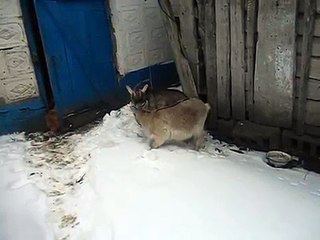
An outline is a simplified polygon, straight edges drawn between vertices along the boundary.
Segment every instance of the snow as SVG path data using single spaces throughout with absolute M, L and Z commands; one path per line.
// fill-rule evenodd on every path
M 150 150 L 148 144 L 127 105 L 126 106 L 105 116 L 103 122 L 89 130 L 63 136 L 47 139 L 37 135 L 23 141 L 22 135 L 16 135 L 0 137 L 0 239 L 10 240 L 29 239 L 60 239 L 93 240 L 111 239 L 118 240 L 150 240 L 227 239 L 304 239 L 308 240 L 318 239 L 320 232 L 320 175 L 300 169 L 287 170 L 270 168 L 264 161 L 265 153 L 249 152 L 242 154 L 232 151 L 235 147 L 213 139 L 208 136 L 205 148 L 199 152 L 194 151 L 187 145 L 179 146 L 169 145 L 156 149 Z
M 31 182 L 29 181 L 25 172 L 24 173 L 25 165 L 24 157 L 25 153 L 25 142 L 13 141 L 13 137 L 18 140 L 20 135 L 14 136 L 6 136 L 0 137 L 0 240 L 19 240 L 38 239 L 49 240 L 53 239 L 51 228 L 46 216 L 47 210 L 47 204 L 45 195 Z

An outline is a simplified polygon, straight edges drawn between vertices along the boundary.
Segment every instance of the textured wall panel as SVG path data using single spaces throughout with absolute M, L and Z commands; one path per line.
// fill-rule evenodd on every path
M 29 49 L 26 47 L 18 47 L 13 49 L 5 50 L 0 50 L 0 79 L 3 79 L 7 77 L 11 77 L 18 76 L 22 74 L 33 72 L 33 68 L 29 53 Z
M 19 0 L 0 0 L 0 105 L 11 103 L 38 96 L 38 89 L 35 77 L 33 65 L 31 60 L 23 23 L 21 19 L 21 12 Z
M 118 71 L 123 74 L 149 66 L 155 64 L 171 60 L 172 58 L 170 46 L 162 21 L 160 9 L 156 0 L 111 0 L 110 4 L 112 16 L 112 21 L 115 37 L 116 38 Z
M 5 49 L 18 46 L 24 46 L 28 43 L 27 42 L 25 35 L 22 21 L 18 19 L 14 18 L 9 18 L 11 19 L 1 19 L 0 24 L 0 49 Z
M 0 18 L 14 17 L 18 17 L 21 16 L 21 10 L 19 6 L 19 0 L 0 0 Z
M 9 103 L 14 102 L 20 100 L 27 99 L 33 97 L 38 96 L 38 92 L 36 84 L 35 77 L 33 73 L 25 75 L 13 78 L 9 78 L 0 82 L 4 91 L 4 95 L 2 96 L 8 104 Z

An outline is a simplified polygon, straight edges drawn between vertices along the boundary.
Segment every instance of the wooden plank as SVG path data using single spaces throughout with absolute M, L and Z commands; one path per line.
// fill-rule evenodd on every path
M 302 135 L 304 132 L 304 120 L 306 107 L 307 95 L 309 75 L 311 58 L 312 42 L 314 26 L 315 6 L 315 0 L 305 0 L 304 22 L 303 37 L 302 45 L 301 62 L 301 74 L 300 83 L 298 87 L 297 96 L 299 98 L 296 106 L 297 112 L 297 119 L 296 130 L 297 134 Z
M 311 58 L 310 67 L 309 77 L 313 79 L 316 79 L 320 80 L 320 59 L 318 58 Z M 302 62 L 301 56 L 297 56 L 296 60 L 297 68 L 296 75 L 299 77 L 301 77 L 302 72 L 301 71 L 301 60 Z
M 245 73 L 246 69 L 245 58 L 245 52 L 244 25 L 244 0 L 234 0 L 230 2 L 230 22 L 231 44 L 231 87 L 232 109 L 232 115 L 234 119 L 239 120 L 245 120 Z
M 205 27 L 205 0 L 196 0 L 197 6 L 197 11 L 198 27 L 198 31 L 201 41 L 203 41 L 202 44 L 203 42 L 202 46 L 204 46 Z
M 320 136 L 320 127 L 311 126 L 306 124 L 305 126 L 305 130 L 306 134 L 308 134 L 314 136 Z
M 217 84 L 218 112 L 218 116 L 227 119 L 229 119 L 231 115 L 230 92 L 230 32 L 229 15 L 230 4 L 229 0 L 215 0 L 216 8 L 216 35 L 217 69 Z
M 190 66 L 188 62 L 183 55 L 180 43 L 179 33 L 177 25 L 174 20 L 172 8 L 169 0 L 160 0 L 161 8 L 163 9 L 162 14 L 163 19 L 164 23 L 171 45 L 173 51 L 174 59 L 176 64 L 177 70 L 182 87 L 184 93 L 189 97 L 198 97 L 196 88 Z
M 198 94 L 201 95 L 206 95 L 207 91 L 206 83 L 205 68 L 205 61 L 204 57 L 205 51 L 205 0 L 196 0 L 196 6 L 198 25 L 197 23 L 198 31 L 198 38 L 199 56 L 199 81 Z
M 310 79 L 308 80 L 307 89 L 307 99 L 309 100 L 313 100 L 320 101 L 320 81 L 318 80 Z M 298 91 L 300 83 L 300 78 L 296 78 L 295 91 L 295 96 L 298 96 Z
M 305 115 L 305 123 L 314 126 L 320 126 L 320 102 L 312 101 L 308 101 L 306 102 Z
M 313 37 L 312 44 L 312 51 L 311 53 L 312 57 L 320 57 L 320 38 L 316 37 Z M 297 39 L 297 54 L 300 55 L 301 55 L 302 49 L 302 36 L 298 36 Z
M 254 88 L 254 120 L 259 123 L 268 125 L 289 128 L 292 124 L 293 100 L 293 84 L 295 64 L 295 30 L 296 8 L 297 0 L 269 0 L 269 1 L 259 1 L 258 20 L 258 38 L 256 54 L 256 64 Z
M 180 41 L 182 45 L 183 53 L 188 61 L 191 69 L 196 86 L 199 92 L 200 87 L 199 58 L 199 54 L 197 36 L 197 27 L 195 21 L 195 12 L 193 0 L 180 0 L 179 3 L 180 34 L 181 36 Z
M 298 5 L 297 9 L 298 7 L 298 12 L 300 13 L 304 13 L 304 8 L 305 0 L 298 0 Z M 317 14 L 320 14 L 320 0 L 315 0 L 316 2 L 316 10 Z
M 317 15 L 315 18 L 314 31 L 313 35 L 317 37 L 320 37 L 320 15 Z M 299 15 L 298 17 L 297 26 L 297 34 L 302 35 L 303 35 L 304 24 L 303 21 L 303 15 Z
M 216 27 L 215 20 L 215 0 L 205 0 L 205 16 L 204 20 L 205 32 L 204 30 L 205 36 L 205 47 L 204 51 L 205 55 L 206 82 L 207 88 L 207 99 L 211 107 L 211 110 L 209 116 L 209 125 L 212 129 L 217 127 L 217 117 L 218 119 L 217 110 L 217 76 L 216 69 L 217 71 L 216 44 L 215 25 Z
M 320 127 L 320 101 L 307 100 L 304 114 L 304 123 L 309 125 L 311 126 Z M 296 118 L 298 114 L 297 115 L 297 110 L 295 107 L 295 110 L 294 119 L 297 120 Z M 298 98 L 296 98 L 295 103 L 296 104 L 298 104 Z
M 173 14 L 175 17 L 179 17 L 179 10 L 180 6 L 179 3 L 180 5 L 179 1 L 175 0 L 168 0 L 170 1 L 173 13 Z
M 246 7 L 247 5 L 247 12 L 246 25 L 247 33 L 246 37 L 247 57 L 247 68 L 246 83 L 247 97 L 246 101 L 249 115 L 249 120 L 253 120 L 254 119 L 253 112 L 254 114 L 253 105 L 253 84 L 254 80 L 255 58 L 255 36 L 257 24 L 256 21 L 257 15 L 256 17 L 257 0 L 247 0 Z

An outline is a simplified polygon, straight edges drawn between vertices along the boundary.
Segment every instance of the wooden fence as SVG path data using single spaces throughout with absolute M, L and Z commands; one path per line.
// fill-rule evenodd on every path
M 218 129 L 221 133 L 245 142 L 254 143 L 264 149 L 281 148 L 291 151 L 307 152 L 313 155 L 320 155 L 320 0 L 166 0 L 159 0 L 170 41 L 173 49 L 176 64 L 183 90 L 190 97 L 198 96 L 203 97 L 209 102 L 212 108 L 209 120 L 209 127 Z

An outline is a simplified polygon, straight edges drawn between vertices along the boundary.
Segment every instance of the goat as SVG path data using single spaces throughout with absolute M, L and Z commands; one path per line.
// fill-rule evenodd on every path
M 132 90 L 129 86 L 125 86 L 130 94 L 131 98 L 131 103 L 139 109 L 142 105 L 144 109 L 144 110 L 151 111 L 167 107 L 172 106 L 180 102 L 188 99 L 181 91 L 177 90 L 170 89 L 158 90 L 150 90 L 148 84 L 146 84 L 142 89 Z
M 147 111 L 144 109 L 144 105 L 138 106 L 132 104 L 131 108 L 137 121 L 142 127 L 146 135 L 150 140 L 150 148 L 158 148 L 165 143 L 172 141 L 184 141 L 192 139 L 195 150 L 199 150 L 202 146 L 204 141 L 204 125 L 210 108 L 209 104 L 203 103 L 200 99 L 194 98 L 190 98 L 172 106 L 163 108 L 153 111 Z

